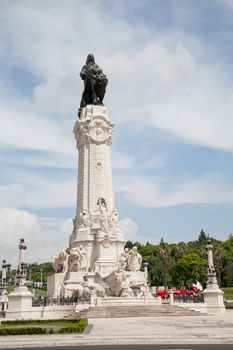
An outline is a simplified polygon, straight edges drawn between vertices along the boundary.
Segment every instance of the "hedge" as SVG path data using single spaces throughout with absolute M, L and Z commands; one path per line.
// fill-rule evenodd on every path
M 46 332 L 46 328 L 34 327 L 20 327 L 16 328 L 0 328 L 0 336 L 15 335 L 24 335 L 41 334 L 45 334 Z
M 1 324 L 5 326 L 6 325 L 23 325 L 27 324 L 38 325 L 42 324 L 40 325 L 51 323 L 69 323 L 73 324 L 82 323 L 83 320 L 87 320 L 85 319 L 48 319 L 46 320 L 10 320 L 2 321 Z
M 21 320 L 9 321 L 3 321 L 0 330 L 0 336 L 15 335 L 21 335 L 42 334 L 77 333 L 83 333 L 88 325 L 88 319 L 78 319 L 80 320 L 75 319 L 69 320 L 60 319 L 58 320 L 27 320 L 19 321 Z M 36 327 L 37 324 L 41 324 L 45 326 L 42 327 Z M 18 327 L 16 326 L 24 325 L 24 327 Z M 62 326 L 57 326 L 60 322 Z M 25 324 L 30 324 L 27 328 Z M 33 323 L 35 326 L 30 327 Z M 14 324 L 16 327 L 12 327 Z M 46 326 L 47 323 L 47 328 Z

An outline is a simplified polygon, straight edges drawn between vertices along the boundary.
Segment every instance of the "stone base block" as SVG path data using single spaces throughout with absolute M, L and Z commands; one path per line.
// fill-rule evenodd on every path
M 205 303 L 207 304 L 207 312 L 210 313 L 225 313 L 226 311 L 226 310 L 223 299 L 223 293 L 219 288 L 217 289 L 210 289 L 208 287 L 203 291 Z
M 8 297 L 9 302 L 8 303 L 8 308 L 6 312 L 6 318 L 21 319 L 23 319 L 25 315 L 25 312 L 30 311 L 32 308 L 32 300 L 33 294 L 26 290 L 24 291 L 15 291 L 9 294 Z
M 59 296 L 62 288 L 63 280 L 64 282 L 65 273 L 56 273 L 53 275 L 48 277 L 47 282 L 47 295 L 48 297 L 55 296 L 53 297 Z
M 66 306 L 49 306 L 43 307 L 45 306 L 37 307 L 31 307 L 30 309 L 24 310 L 18 311 L 20 310 L 8 310 L 6 314 L 6 319 L 10 320 L 19 319 L 31 320 L 34 319 L 51 319 L 72 318 L 76 317 L 75 311 L 76 307 L 73 305 L 68 305 Z

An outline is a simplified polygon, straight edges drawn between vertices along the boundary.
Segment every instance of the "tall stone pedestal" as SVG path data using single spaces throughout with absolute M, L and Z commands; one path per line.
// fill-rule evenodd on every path
M 54 296 L 58 296 L 59 298 L 61 291 L 65 275 L 65 273 L 55 273 L 54 275 L 50 276 L 48 276 L 47 283 L 47 296 L 49 297 Z
M 19 263 L 16 275 L 16 279 L 14 291 L 7 296 L 9 301 L 8 308 L 6 314 L 6 318 L 18 319 L 22 319 L 31 311 L 32 307 L 32 293 L 29 292 L 26 283 L 26 272 L 24 258 L 24 253 L 27 247 L 26 247 L 24 239 L 20 239 L 19 246 L 18 244 L 19 252 Z
M 0 311 L 6 311 L 8 304 L 8 299 L 7 290 L 6 286 L 2 285 L 0 287 Z
M 206 288 L 203 293 L 204 295 L 204 299 L 207 305 L 207 309 L 208 313 L 222 313 L 226 312 L 226 311 L 223 299 L 223 293 L 220 289 L 216 278 L 216 273 L 214 265 L 213 256 L 213 247 L 210 240 L 209 240 L 207 245 L 205 249 L 207 256 L 207 264 L 208 268 L 207 273 L 208 277 L 207 284 Z
M 109 118 L 107 106 L 87 105 L 82 111 L 79 119 L 75 123 L 73 132 L 77 141 L 78 156 L 78 173 L 77 206 L 76 215 L 73 220 L 73 231 L 70 237 L 68 246 L 60 252 L 53 262 L 56 274 L 48 280 L 48 295 L 58 295 L 58 286 L 62 284 L 60 295 L 65 296 L 90 294 L 94 299 L 95 292 L 98 297 L 109 296 L 135 296 L 145 294 L 147 277 L 147 273 L 141 272 L 141 256 L 137 253 L 136 246 L 132 251 L 131 258 L 135 260 L 129 265 L 130 252 L 124 252 L 125 241 L 118 224 L 118 214 L 115 208 L 112 181 L 111 151 L 112 135 L 114 125 Z
M 75 123 L 74 132 L 79 153 L 78 170 L 78 184 L 77 207 L 76 216 L 74 220 L 74 229 L 70 239 L 70 247 L 75 248 L 82 245 L 86 252 L 85 263 L 83 263 L 83 270 L 100 273 L 106 275 L 118 267 L 118 259 L 124 248 L 124 241 L 122 233 L 118 226 L 118 215 L 114 207 L 114 199 L 112 183 L 111 148 L 113 125 L 109 118 L 107 108 L 103 106 L 88 105 L 83 110 L 80 119 Z
M 14 292 L 10 293 L 8 296 L 9 301 L 8 308 L 6 314 L 6 318 L 11 319 L 23 319 L 27 313 L 31 311 L 32 307 L 32 295 L 33 294 L 28 291 L 26 286 L 21 286 L 15 288 Z
M 207 312 L 210 313 L 225 313 L 226 311 L 223 298 L 223 292 L 219 287 L 215 276 L 213 275 L 214 276 L 209 276 L 206 289 L 203 291 L 205 303 L 207 304 Z

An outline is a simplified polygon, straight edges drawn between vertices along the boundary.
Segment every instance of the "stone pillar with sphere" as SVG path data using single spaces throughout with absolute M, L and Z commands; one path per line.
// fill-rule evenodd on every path
M 7 308 L 8 303 L 7 288 L 7 271 L 10 271 L 11 265 L 12 264 L 7 263 L 6 260 L 3 260 L 2 265 L 2 276 L 0 288 L 0 299 L 1 311 L 5 311 Z
M 6 312 L 7 318 L 22 319 L 26 317 L 32 307 L 32 293 L 29 292 L 26 283 L 26 278 L 27 274 L 26 273 L 24 256 L 26 248 L 25 239 L 21 238 L 18 246 L 19 250 L 19 262 L 16 274 L 15 282 L 14 291 L 8 295 L 9 303 L 8 308 Z
M 217 281 L 213 258 L 213 247 L 210 240 L 208 243 L 205 248 L 205 250 L 207 257 L 207 276 L 208 276 L 206 288 L 203 292 L 204 296 L 205 303 L 207 304 L 207 311 L 210 313 L 222 313 L 226 312 L 226 311 L 223 299 L 223 291 L 220 289 Z

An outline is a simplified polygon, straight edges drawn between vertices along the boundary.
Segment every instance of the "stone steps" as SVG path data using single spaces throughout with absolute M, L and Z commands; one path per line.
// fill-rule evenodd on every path
M 116 305 L 112 306 L 108 305 L 109 306 L 98 306 L 92 307 L 87 310 L 78 312 L 78 317 L 97 318 L 113 318 L 136 317 L 159 317 L 182 316 L 195 316 L 204 315 L 199 312 L 190 310 L 186 308 L 181 308 L 174 305 L 134 305 L 126 306 L 120 305 L 116 306 Z

